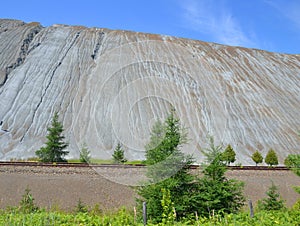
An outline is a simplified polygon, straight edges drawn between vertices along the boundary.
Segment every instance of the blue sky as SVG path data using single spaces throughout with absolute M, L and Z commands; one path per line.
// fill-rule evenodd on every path
M 274 52 L 296 54 L 300 54 L 300 0 L 147 0 L 87 0 L 83 1 L 69 0 L 52 1 L 44 0 L 28 0 L 16 1 L 13 0 L 9 1 L 3 1 L 1 5 L 0 18 L 18 19 L 27 22 L 39 22 L 44 26 L 50 26 L 54 24 L 83 25 L 83 26 L 137 31 L 142 32 L 163 34 L 192 39 L 229 45 L 262 49 Z

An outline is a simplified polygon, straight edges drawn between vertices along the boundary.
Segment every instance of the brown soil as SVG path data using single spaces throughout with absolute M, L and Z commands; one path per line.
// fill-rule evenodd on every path
M 94 206 L 99 203 L 100 208 L 104 210 L 111 210 L 125 206 L 133 206 L 135 201 L 134 196 L 134 191 L 130 187 L 110 181 L 97 173 L 90 168 L 73 169 L 57 168 L 52 168 L 20 167 L 0 167 L 0 208 L 3 208 L 7 206 L 14 206 L 18 205 L 27 187 L 30 189 L 37 205 L 48 209 L 55 208 L 66 210 L 73 210 L 76 206 L 79 199 L 84 203 L 90 206 Z
M 84 203 L 90 206 L 97 204 L 104 210 L 111 210 L 125 206 L 132 208 L 135 204 L 135 193 L 131 186 L 127 185 L 121 181 L 128 181 L 139 178 L 143 178 L 143 169 L 129 169 L 101 168 L 101 171 L 96 171 L 92 168 L 83 168 L 35 167 L 24 167 L 0 166 L 0 208 L 18 205 L 25 190 L 28 186 L 38 206 L 48 208 L 58 208 L 66 210 L 73 210 L 77 204 L 79 199 Z M 259 199 L 263 198 L 272 181 L 279 187 L 282 198 L 286 200 L 287 205 L 291 206 L 300 196 L 293 190 L 293 186 L 300 186 L 300 179 L 290 171 L 227 171 L 227 177 L 237 179 L 245 182 L 245 195 L 247 200 L 250 199 L 255 203 Z M 128 184 L 135 184 L 133 182 Z

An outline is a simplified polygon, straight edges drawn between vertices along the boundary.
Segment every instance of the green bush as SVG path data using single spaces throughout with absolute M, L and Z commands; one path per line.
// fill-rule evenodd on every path
M 225 149 L 223 153 L 222 154 L 222 160 L 226 162 L 228 166 L 229 165 L 231 164 L 229 163 L 234 163 L 236 160 L 236 154 L 234 150 L 233 149 L 230 144 L 225 148 Z
M 81 163 L 89 163 L 91 162 L 91 158 L 90 151 L 89 151 L 87 146 L 86 143 L 84 143 L 81 148 L 80 153 L 80 157 L 79 159 Z
M 88 211 L 88 206 L 87 206 L 82 202 L 80 198 L 79 199 L 76 206 L 75 211 L 75 213 L 87 213 Z
M 260 152 L 257 151 L 259 150 L 256 150 L 251 157 L 252 159 L 256 164 L 257 167 L 258 164 L 263 162 L 263 158 Z
M 32 195 L 29 188 L 26 188 L 21 200 L 19 206 L 20 211 L 24 213 L 30 213 L 34 212 L 38 210 L 38 207 L 35 205 L 33 196 Z
M 271 186 L 266 193 L 268 197 L 258 201 L 258 209 L 261 210 L 281 210 L 285 209 L 284 200 L 281 199 L 278 190 L 277 186 L 272 182 L 272 184 Z
M 270 149 L 267 154 L 265 158 L 265 163 L 266 163 L 270 166 L 278 165 L 278 158 L 276 152 L 272 149 Z

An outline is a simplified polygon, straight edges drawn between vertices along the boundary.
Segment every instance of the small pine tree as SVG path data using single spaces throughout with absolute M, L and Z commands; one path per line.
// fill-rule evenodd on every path
M 59 113 L 55 112 L 52 122 L 51 127 L 48 127 L 48 134 L 46 137 L 47 139 L 46 146 L 36 151 L 36 154 L 42 162 L 66 162 L 66 161 L 64 157 L 65 156 L 70 152 L 63 150 L 68 147 L 68 143 L 67 143 L 63 141 L 65 138 L 62 134 L 64 130 L 63 127 L 62 123 L 58 121 L 58 114 Z
M 76 206 L 75 213 L 87 213 L 88 211 L 88 207 L 84 204 L 80 198 L 79 198 Z
M 251 158 L 252 158 L 252 160 L 256 163 L 256 167 L 258 164 L 263 162 L 263 158 L 261 154 L 260 155 L 260 151 L 259 153 L 257 149 L 253 154 Z
M 229 163 L 234 163 L 236 159 L 235 156 L 236 158 L 236 154 L 235 152 L 231 146 L 230 144 L 226 147 L 225 151 L 222 154 L 222 160 L 226 162 L 228 166 L 229 165 L 231 164 Z
M 175 207 L 177 220 L 183 217 L 188 213 L 196 211 L 196 208 L 191 210 L 191 198 L 196 191 L 194 183 L 196 177 L 188 172 L 193 162 L 194 162 L 192 157 L 181 152 L 180 148 L 187 138 L 184 130 L 180 123 L 179 119 L 174 116 L 175 111 L 173 108 L 170 114 L 163 123 L 157 122 L 152 129 L 150 141 L 148 145 L 146 145 L 146 160 L 147 170 L 146 174 L 149 180 L 149 181 L 142 186 L 137 188 L 138 197 L 137 203 L 141 208 L 142 202 L 147 201 L 147 214 L 152 223 L 164 222 L 173 220 L 173 215 L 171 218 L 171 209 Z M 173 200 L 172 204 L 168 201 Z M 163 195 L 163 191 L 167 191 Z M 164 203 L 160 202 L 164 199 Z
M 85 142 L 82 146 L 82 147 L 80 151 L 80 162 L 85 163 L 90 163 L 91 161 L 90 151 L 89 151 L 87 146 Z
M 118 143 L 116 148 L 115 148 L 114 152 L 112 156 L 115 163 L 123 163 L 127 162 L 127 160 L 124 156 L 124 150 L 122 148 L 120 143 Z
M 25 193 L 24 193 L 20 202 L 20 210 L 24 213 L 30 213 L 34 212 L 38 210 L 38 208 L 34 203 L 34 199 L 31 193 L 30 194 L 30 189 L 28 187 L 25 189 Z
M 278 158 L 276 152 L 272 149 L 270 149 L 267 154 L 265 158 L 265 163 L 266 163 L 270 166 L 278 165 Z
M 214 140 L 211 136 L 210 139 L 210 148 L 205 149 L 201 151 L 205 156 L 207 164 L 203 166 L 203 176 L 197 179 L 197 191 L 192 203 L 190 204 L 195 206 L 197 211 L 199 214 L 208 216 L 211 214 L 211 210 L 221 214 L 224 213 L 233 213 L 238 211 L 244 204 L 245 199 L 243 195 L 243 191 L 244 183 L 240 181 L 232 179 L 227 179 L 225 175 L 227 168 L 222 158 L 222 145 L 216 146 L 215 147 Z
M 258 201 L 258 209 L 261 210 L 280 210 L 285 209 L 284 200 L 281 199 L 278 190 L 277 186 L 272 182 L 272 184 L 271 186 L 266 193 L 268 197 L 264 199 Z

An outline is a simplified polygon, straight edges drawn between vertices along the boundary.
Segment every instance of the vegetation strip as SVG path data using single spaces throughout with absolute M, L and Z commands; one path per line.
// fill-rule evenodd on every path
M 147 166 L 144 164 L 97 164 L 75 163 L 45 163 L 39 162 L 17 161 L 0 161 L 0 167 L 3 166 L 31 166 L 52 167 L 79 167 L 77 168 L 84 167 L 102 167 L 121 168 L 142 168 Z M 251 170 L 270 170 L 274 171 L 289 170 L 289 168 L 284 166 L 275 166 L 271 167 L 267 166 L 227 166 L 228 170 L 242 170 L 240 171 L 246 170 L 244 171 Z M 191 169 L 196 169 L 200 167 L 202 167 L 198 165 L 191 165 Z

